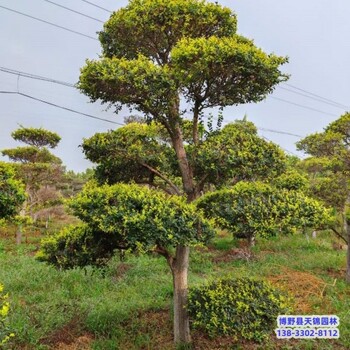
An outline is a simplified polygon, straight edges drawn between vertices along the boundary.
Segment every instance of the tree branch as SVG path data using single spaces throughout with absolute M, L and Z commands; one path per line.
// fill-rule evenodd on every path
M 339 238 L 343 240 L 346 244 L 348 244 L 347 240 L 343 237 L 341 233 L 336 230 L 336 229 L 332 227 L 331 229 L 338 237 Z
M 181 193 L 177 186 L 169 179 L 164 175 L 157 170 L 145 163 L 141 161 L 139 161 L 139 164 L 143 166 L 165 181 L 175 192 L 177 195 L 181 195 Z
M 169 266 L 170 266 L 170 269 L 173 270 L 173 264 L 174 258 L 169 252 L 167 249 L 158 245 L 152 250 L 155 252 L 165 257 Z
M 205 182 L 206 179 L 208 178 L 209 174 L 205 174 L 199 181 L 196 185 L 196 193 L 198 193 L 203 190 L 203 186 Z
M 196 101 L 193 110 L 193 141 L 194 145 L 197 145 L 199 141 L 198 128 L 198 124 L 200 108 L 200 103 L 197 99 Z

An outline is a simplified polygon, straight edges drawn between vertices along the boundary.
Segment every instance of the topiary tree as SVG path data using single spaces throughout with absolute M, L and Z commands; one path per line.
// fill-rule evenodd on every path
M 304 229 L 310 227 L 315 228 L 326 224 L 330 218 L 330 213 L 317 201 L 304 195 L 303 193 L 296 191 L 283 189 L 279 189 L 267 184 L 259 182 L 240 182 L 232 188 L 206 194 L 196 202 L 198 208 L 202 209 L 207 217 L 215 219 L 218 226 L 231 232 L 235 237 L 247 239 L 251 247 L 254 243 L 256 237 L 267 237 L 275 235 L 279 232 L 292 232 L 298 229 Z
M 327 205 L 334 208 L 338 218 L 340 218 L 340 223 L 335 220 L 336 225 L 331 227 L 334 232 L 348 244 L 346 279 L 350 284 L 350 221 L 349 217 L 350 205 L 350 188 L 349 184 L 350 164 L 350 152 L 349 148 L 350 140 L 350 113 L 346 113 L 335 121 L 329 124 L 324 130 L 324 132 L 312 134 L 306 137 L 297 143 L 297 148 L 312 156 L 301 164 L 310 173 L 310 191 L 315 197 L 320 199 Z
M 98 36 L 102 46 L 102 54 L 98 60 L 88 60 L 82 69 L 78 85 L 79 89 L 93 101 L 99 100 L 115 107 L 118 112 L 123 105 L 132 108 L 146 116 L 148 121 L 156 121 L 166 130 L 168 141 L 172 148 L 182 189 L 189 203 L 200 195 L 202 184 L 209 175 L 204 174 L 196 178 L 194 171 L 200 143 L 200 122 L 205 108 L 217 107 L 222 108 L 242 103 L 262 101 L 273 90 L 275 85 L 288 78 L 279 69 L 288 59 L 265 53 L 254 45 L 252 41 L 236 34 L 236 16 L 230 9 L 202 0 L 130 0 L 128 5 L 113 13 Z M 184 291 L 180 307 L 176 308 L 174 331 L 175 342 L 190 342 L 189 322 L 186 310 L 186 291 Z M 191 125 L 191 141 L 185 141 L 184 112 L 181 106 L 181 100 L 189 105 L 192 116 Z M 177 261 L 182 261 L 183 268 L 188 269 L 189 248 L 180 244 L 176 248 Z M 147 168 L 151 173 L 164 181 L 175 190 L 168 180 L 178 187 L 170 178 L 148 164 L 141 169 Z M 189 153 L 185 146 L 186 142 L 194 145 L 193 152 Z
M 53 201 L 59 201 L 59 194 L 48 187 L 54 185 L 56 181 L 60 180 L 63 170 L 60 159 L 50 152 L 48 148 L 55 148 L 58 144 L 61 138 L 56 133 L 40 128 L 26 128 L 22 126 L 11 134 L 14 140 L 27 144 L 16 148 L 2 150 L 2 154 L 14 162 L 17 172 L 17 177 L 22 180 L 26 188 L 27 198 L 21 212 L 22 217 L 29 215 L 35 220 L 35 212 L 42 209 L 47 205 L 51 205 Z M 22 230 L 20 224 L 17 233 L 17 243 L 21 243 L 22 239 Z M 42 200 L 49 197 L 49 200 Z M 45 191 L 48 193 L 43 195 Z
M 0 162 L 0 219 L 6 219 L 14 217 L 18 212 L 21 205 L 25 200 L 26 196 L 25 197 L 24 185 L 19 181 L 15 179 L 15 172 L 12 166 L 8 163 Z
M 148 124 L 142 123 L 131 123 L 114 131 L 96 134 L 82 143 L 83 151 L 88 159 L 98 164 L 95 172 L 99 185 L 106 191 L 110 191 L 104 183 L 112 185 L 122 182 L 147 186 L 161 190 L 169 195 L 183 195 L 184 191 L 181 187 L 181 174 L 177 166 L 176 155 L 164 127 L 158 123 L 152 122 Z M 203 191 L 213 186 L 222 186 L 226 183 L 235 182 L 242 178 L 253 179 L 264 178 L 279 174 L 285 169 L 285 158 L 283 152 L 277 146 L 258 137 L 254 124 L 246 121 L 238 121 L 215 132 L 205 134 L 204 129 L 201 138 L 201 142 L 195 149 L 188 131 L 191 124 L 184 122 L 185 137 L 188 143 L 185 148 L 189 155 L 193 166 L 193 176 L 197 184 L 196 191 Z M 109 205 L 113 208 L 113 201 L 101 201 L 94 198 L 94 202 L 90 200 L 83 217 L 80 210 L 82 201 L 75 207 L 76 199 L 71 205 L 75 214 L 86 223 L 82 226 L 67 228 L 51 241 L 44 242 L 42 259 L 65 268 L 88 265 L 100 265 L 113 254 L 117 246 L 127 250 L 130 244 L 121 244 L 120 239 L 110 235 L 106 236 L 103 232 L 109 230 L 107 225 L 102 229 L 91 222 L 92 207 L 96 208 L 95 220 L 98 220 L 98 215 L 105 218 Z M 181 274 L 183 282 L 187 285 L 188 260 L 182 260 L 181 256 L 192 243 L 188 241 L 184 246 L 186 240 L 176 241 L 170 232 L 171 241 L 169 246 L 174 247 L 177 253 L 171 254 L 172 248 L 166 245 L 158 247 L 157 251 L 173 261 L 181 261 L 181 270 L 172 268 L 173 273 Z M 185 305 L 186 287 L 175 305 L 175 324 L 177 328 L 185 326 L 179 321 L 185 311 L 180 304 Z M 111 229 L 115 231 L 112 221 L 136 219 L 131 211 L 122 210 L 120 216 L 116 215 L 117 211 L 113 210 L 109 217 Z M 137 234 L 145 234 L 145 245 L 147 240 L 153 245 L 154 240 L 140 229 Z M 177 222 L 178 229 L 184 230 L 180 237 L 186 232 L 186 227 Z M 164 199 L 169 201 L 168 205 L 172 205 L 173 198 L 165 195 Z M 142 223 L 143 218 L 137 217 Z

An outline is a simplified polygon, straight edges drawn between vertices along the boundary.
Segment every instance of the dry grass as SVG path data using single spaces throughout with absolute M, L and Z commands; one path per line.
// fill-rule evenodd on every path
M 323 308 L 323 313 L 327 312 L 326 307 L 329 312 L 330 304 L 325 294 L 325 291 L 328 286 L 333 286 L 320 278 L 310 273 L 295 270 L 281 265 L 280 269 L 281 273 L 271 276 L 267 278 L 272 284 L 286 291 L 294 297 L 295 303 L 295 311 L 301 313 L 308 313 L 312 312 L 313 308 L 312 304 L 322 302 Z M 336 280 L 335 278 L 334 283 L 335 285 Z

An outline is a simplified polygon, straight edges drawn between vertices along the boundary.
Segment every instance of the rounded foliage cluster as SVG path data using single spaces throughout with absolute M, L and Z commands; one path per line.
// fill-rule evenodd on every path
M 111 235 L 106 235 L 102 232 L 96 230 L 94 231 L 85 224 L 84 223 L 75 226 L 71 225 L 64 228 L 54 236 L 48 237 L 42 241 L 40 250 L 35 257 L 40 261 L 45 261 L 53 265 L 66 269 L 77 267 L 83 267 L 88 265 L 101 267 L 106 264 L 113 255 L 114 251 L 117 247 L 118 243 L 115 236 Z
M 95 176 L 100 183 L 114 184 L 120 182 L 126 182 L 133 181 L 137 183 L 147 183 L 152 176 L 152 173 L 149 168 L 153 168 L 163 173 L 172 174 L 176 160 L 175 153 L 164 139 L 164 128 L 153 122 L 149 124 L 141 123 L 130 123 L 125 126 L 112 131 L 101 133 L 97 133 L 93 136 L 83 141 L 82 148 L 85 155 L 90 161 L 98 164 L 95 171 Z M 147 168 L 145 164 L 150 167 Z
M 261 179 L 274 178 L 285 171 L 286 159 L 282 151 L 278 146 L 259 137 L 255 125 L 249 121 L 243 120 L 226 125 L 221 131 L 212 134 L 203 142 L 198 146 L 188 146 L 186 150 L 194 164 L 194 172 L 200 179 L 204 173 L 207 177 L 207 181 L 219 186 L 227 185 L 233 181 L 250 180 L 255 181 Z
M 46 147 L 55 148 L 62 138 L 56 133 L 42 128 L 26 128 L 21 126 L 20 128 L 16 130 L 11 134 L 14 140 L 20 141 L 28 145 L 35 147 Z
M 225 37 L 234 35 L 237 27 L 236 15 L 229 9 L 210 2 L 194 0 L 132 0 L 127 7 L 122 8 L 112 14 L 109 20 L 105 23 L 103 31 L 99 35 L 103 50 L 103 54 L 107 57 L 126 57 L 133 60 L 139 53 L 163 63 L 168 57 L 170 48 L 184 37 L 196 38 L 201 37 Z M 157 37 L 157 42 L 153 39 Z
M 117 236 L 120 243 L 126 247 L 134 249 L 142 247 L 142 250 L 149 250 L 155 245 L 166 247 L 180 245 L 192 245 L 201 242 L 205 242 L 213 236 L 213 232 L 209 222 L 202 217 L 202 212 L 192 205 L 187 203 L 184 197 L 170 196 L 165 193 L 134 184 L 121 184 L 97 186 L 93 181 L 85 185 L 83 190 L 70 204 L 73 213 L 89 226 L 94 231 L 100 231 Z
M 293 232 L 299 229 L 312 228 L 320 228 L 326 225 L 330 219 L 330 211 L 325 208 L 321 203 L 314 199 L 306 196 L 300 191 L 281 189 L 275 187 L 261 182 L 249 182 L 241 181 L 231 188 L 208 193 L 200 198 L 196 203 L 198 208 L 204 210 L 206 216 L 215 220 L 217 225 L 222 228 L 230 231 L 235 237 L 242 238 L 247 238 L 255 236 L 266 237 L 276 235 L 278 232 L 287 233 Z
M 68 227 L 59 233 L 44 240 L 37 258 L 63 268 L 71 268 L 75 266 L 99 265 L 112 256 L 115 250 L 127 250 L 141 252 L 153 251 L 157 248 L 167 248 L 179 245 L 189 246 L 207 242 L 214 234 L 210 221 L 203 218 L 203 214 L 193 205 L 186 203 L 184 198 L 177 196 L 170 196 L 158 191 L 136 185 L 121 184 L 97 186 L 94 181 L 86 184 L 82 192 L 69 203 L 74 214 L 84 222 L 80 225 Z
M 197 328 L 201 328 L 211 336 L 224 335 L 234 336 L 232 338 L 242 337 L 249 340 L 263 341 L 275 327 L 277 316 L 281 314 L 288 314 L 291 310 L 291 301 L 288 296 L 270 286 L 266 282 L 245 278 L 239 278 L 237 279 L 224 279 L 196 288 L 191 289 L 189 293 L 188 311 L 193 321 L 193 326 Z
M 293 190 L 298 191 L 298 190 L 303 191 L 307 190 L 308 184 L 308 178 L 304 175 L 294 170 L 290 170 L 275 178 L 273 181 L 274 186 L 279 189 Z

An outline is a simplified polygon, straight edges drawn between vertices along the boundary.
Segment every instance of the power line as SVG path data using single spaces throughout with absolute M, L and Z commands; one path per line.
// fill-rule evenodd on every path
M 296 134 L 284 131 L 272 129 L 263 128 L 259 127 L 256 126 L 256 127 L 258 130 L 270 132 L 280 134 L 292 136 L 300 138 L 304 138 L 306 136 L 303 136 Z M 208 118 L 206 119 L 211 118 L 217 121 L 218 121 L 218 118 L 213 116 L 211 117 L 207 115 L 203 115 L 203 117 Z M 223 118 L 223 123 L 227 123 L 225 124 L 232 122 L 232 120 L 224 119 Z
M 35 75 L 31 73 L 24 72 L 0 66 L 0 71 L 18 76 L 22 76 L 27 78 L 45 81 L 66 86 L 73 88 L 77 88 L 74 84 L 67 82 L 61 81 L 43 76 Z M 272 96 L 271 98 L 287 103 L 301 107 L 306 109 L 333 116 L 337 116 L 332 114 L 316 109 L 306 106 Z M 258 128 L 257 129 L 270 132 L 292 136 L 298 137 L 299 138 L 303 138 L 303 136 L 296 134 L 284 131 L 276 130 L 272 129 Z M 225 120 L 225 122 L 230 122 L 229 120 Z M 218 118 L 212 118 L 216 120 Z M 207 118 L 209 116 L 204 116 Z
M 290 104 L 306 109 L 314 111 L 327 115 L 335 117 L 337 117 L 337 115 L 326 112 L 316 109 L 315 109 L 311 107 L 305 106 L 301 104 L 295 103 L 287 100 L 272 96 L 270 96 L 270 98 L 286 103 Z
M 75 85 L 71 83 L 57 80 L 55 79 L 49 78 L 42 76 L 36 75 L 29 73 L 21 71 L 15 70 L 8 68 L 4 67 L 0 67 L 0 71 L 6 73 L 27 78 L 44 81 L 52 83 L 58 84 L 69 87 L 75 88 Z
M 71 87 L 75 88 L 75 85 L 71 83 L 57 80 L 33 74 L 11 69 L 4 67 L 0 67 L 0 71 L 11 74 L 16 75 L 20 75 L 27 78 L 41 80 L 46 81 Z M 324 114 L 332 116 L 337 117 L 337 115 L 329 113 L 300 104 L 287 100 L 272 96 L 270 97 L 273 99 L 278 100 L 282 102 L 294 105 L 299 107 L 318 112 Z M 292 136 L 296 136 L 298 135 L 294 135 Z
M 283 131 L 276 130 L 272 129 L 268 129 L 259 127 L 257 127 L 258 130 L 270 132 L 280 134 L 292 136 L 299 138 L 303 138 L 305 137 L 297 134 L 296 134 Z
M 124 123 L 120 123 L 116 122 L 106 119 L 98 117 L 85 113 L 77 111 L 67 107 L 61 106 L 51 102 L 40 99 L 30 95 L 19 92 L 9 91 L 0 91 L 1 94 L 15 94 L 34 100 L 54 107 L 68 111 L 94 119 L 111 123 L 112 124 L 123 126 L 126 124 Z M 288 153 L 298 157 L 297 155 L 290 151 L 280 146 L 280 148 L 281 148 Z M 274 142 L 263 136 L 262 134 L 262 137 L 266 140 L 270 142 Z M 281 132 L 279 133 L 283 133 L 285 132 Z
M 339 107 L 346 108 L 350 108 L 350 107 L 335 101 L 321 96 L 316 94 L 300 88 L 295 86 L 288 83 L 283 83 L 286 85 L 292 88 L 306 93 L 312 96 L 316 97 L 325 101 L 327 101 L 334 104 L 334 105 L 338 105 Z
M 101 23 L 103 23 L 105 22 L 96 18 L 85 14 L 75 10 L 62 5 L 52 1 L 48 0 L 42 0 L 44 1 L 69 11 L 80 15 L 87 18 L 94 20 Z
M 278 145 L 281 149 L 290 154 L 299 158 L 300 158 L 298 155 L 286 149 L 279 145 Z M 276 143 L 271 140 L 267 138 L 263 135 L 262 134 L 262 138 L 269 142 Z
M 111 13 L 113 12 L 109 10 L 93 3 L 89 1 L 84 0 L 80 0 L 90 5 L 103 10 L 107 12 Z
M 257 129 L 263 131 L 274 133 L 286 135 L 295 137 L 299 138 L 303 138 L 305 137 L 297 134 L 296 134 L 284 131 L 271 129 L 264 128 L 258 127 L 256 126 Z M 232 122 L 231 121 L 226 119 L 226 121 L 224 118 L 223 122 L 228 123 Z M 217 118 L 213 118 L 216 119 L 217 121 Z
M 4 9 L 11 12 L 27 17 L 35 20 L 61 29 L 78 35 L 83 36 L 90 39 L 97 41 L 100 41 L 96 38 L 83 33 L 70 29 L 66 27 L 62 26 L 56 24 L 39 18 L 26 14 L 10 8 L 5 7 L 1 5 L 0 4 L 0 8 Z
M 0 92 L 0 93 L 11 94 L 16 94 L 45 104 L 58 108 L 68 111 L 94 119 L 103 121 L 108 122 L 112 124 L 124 126 L 126 124 L 116 122 L 106 119 L 94 116 L 93 115 L 77 111 L 67 107 L 61 106 L 51 102 L 40 99 L 30 95 L 19 92 L 1 91 Z
M 83 113 L 66 107 L 60 106 L 50 102 L 36 98 L 32 96 L 20 92 L 4 91 L 0 91 L 0 93 L 15 94 L 16 94 L 35 100 L 55 107 L 70 111 L 79 114 L 87 116 L 92 118 L 101 120 L 109 122 L 114 124 L 121 125 L 126 125 L 121 123 L 111 121 L 106 119 L 93 116 L 89 114 Z M 303 138 L 303 136 L 283 131 L 271 129 L 261 128 L 257 127 L 258 130 L 271 132 L 281 134 L 293 136 L 300 138 Z M 225 122 L 230 122 L 226 120 Z M 204 116 L 207 117 L 208 119 L 208 116 Z M 213 118 L 216 119 L 218 118 Z
M 315 97 L 296 91 L 286 88 L 280 86 L 279 88 L 292 93 L 308 98 L 334 107 L 339 108 L 343 110 L 350 107 L 348 107 L 344 105 L 339 104 L 335 102 L 329 102 L 320 98 Z

